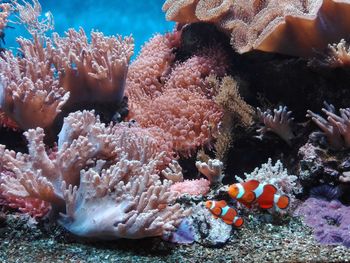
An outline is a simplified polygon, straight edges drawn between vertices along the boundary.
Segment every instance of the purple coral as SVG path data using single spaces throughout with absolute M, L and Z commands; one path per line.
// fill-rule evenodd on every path
M 273 110 L 275 111 L 268 110 L 264 112 L 258 107 L 257 112 L 260 122 L 265 125 L 256 131 L 260 134 L 259 138 L 261 138 L 265 133 L 270 131 L 276 134 L 280 137 L 291 146 L 291 141 L 295 136 L 292 130 L 291 125 L 294 119 L 290 117 L 292 112 L 288 110 L 286 106 L 279 106 L 279 108 Z
M 304 221 L 306 224 L 314 229 L 314 235 L 317 241 L 318 241 L 322 244 L 334 245 L 335 244 L 341 244 L 347 247 L 350 247 L 350 207 L 342 205 L 339 201 L 333 200 L 334 201 L 329 201 L 313 198 L 309 198 L 300 206 L 299 206 L 295 212 L 295 215 L 304 217 Z
M 306 117 L 311 117 L 312 121 L 324 132 L 327 138 L 330 147 L 336 150 L 344 148 L 350 148 L 350 108 L 340 109 L 340 116 L 335 113 L 335 107 L 331 104 L 324 102 L 325 108 L 322 108 L 322 110 L 327 116 L 327 120 L 320 115 L 313 112 L 308 109 Z

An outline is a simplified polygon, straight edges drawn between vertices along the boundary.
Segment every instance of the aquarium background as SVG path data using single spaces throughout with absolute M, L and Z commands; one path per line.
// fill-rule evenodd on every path
M 40 1 L 44 15 L 47 11 L 51 11 L 54 17 L 55 25 L 55 31 L 62 35 L 68 28 L 78 29 L 82 26 L 87 33 L 92 29 L 101 31 L 106 35 L 115 35 L 117 34 L 125 36 L 132 34 L 135 40 L 135 54 L 138 53 L 143 43 L 156 33 L 163 33 L 172 30 L 174 23 L 165 21 L 165 16 L 161 9 L 164 0 L 150 0 L 146 1 L 132 0 L 101 0 L 97 1 L 93 0 L 80 1 L 76 0 L 65 0 L 61 1 L 47 0 Z M 19 36 L 31 37 L 22 25 L 17 25 L 9 24 L 15 28 L 8 28 L 6 31 L 6 42 L 5 47 L 16 47 L 15 38 Z

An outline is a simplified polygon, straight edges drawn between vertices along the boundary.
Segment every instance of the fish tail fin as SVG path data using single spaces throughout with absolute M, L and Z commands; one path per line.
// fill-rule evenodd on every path
M 238 228 L 242 226 L 244 223 L 244 219 L 240 217 L 235 217 L 234 222 L 234 226 Z
M 290 200 L 290 199 L 287 195 L 283 195 L 279 197 L 277 203 L 276 202 L 277 207 L 281 209 L 285 209 L 289 206 Z

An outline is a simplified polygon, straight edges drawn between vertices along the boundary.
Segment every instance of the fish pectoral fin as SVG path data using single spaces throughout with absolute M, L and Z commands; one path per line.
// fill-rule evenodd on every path
M 259 186 L 260 182 L 256 180 L 250 180 L 244 183 L 243 184 L 244 189 L 247 191 L 252 191 L 254 190 Z
M 222 209 L 219 207 L 215 207 L 212 209 L 212 213 L 216 216 L 220 216 L 221 215 Z
M 232 225 L 234 223 L 230 220 L 224 220 L 223 218 L 223 222 L 229 225 Z
M 272 202 L 270 203 L 259 203 L 259 207 L 263 209 L 269 209 L 273 207 L 273 203 Z

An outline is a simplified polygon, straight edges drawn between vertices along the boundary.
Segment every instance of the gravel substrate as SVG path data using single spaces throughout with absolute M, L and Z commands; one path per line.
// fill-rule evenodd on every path
M 10 216 L 5 224 L 0 227 L 0 262 L 36 263 L 43 262 L 160 262 L 294 262 L 350 262 L 350 250 L 342 246 L 321 246 L 313 239 L 312 232 L 309 228 L 302 224 L 301 219 L 293 218 L 280 225 L 264 224 L 259 216 L 250 216 L 243 228 L 234 232 L 229 242 L 223 248 L 215 248 L 205 247 L 197 243 L 187 246 L 181 246 L 170 244 L 157 238 L 141 240 L 121 240 L 114 242 L 79 241 L 58 227 L 41 224 L 34 228 L 28 225 L 25 220 L 15 216 Z

